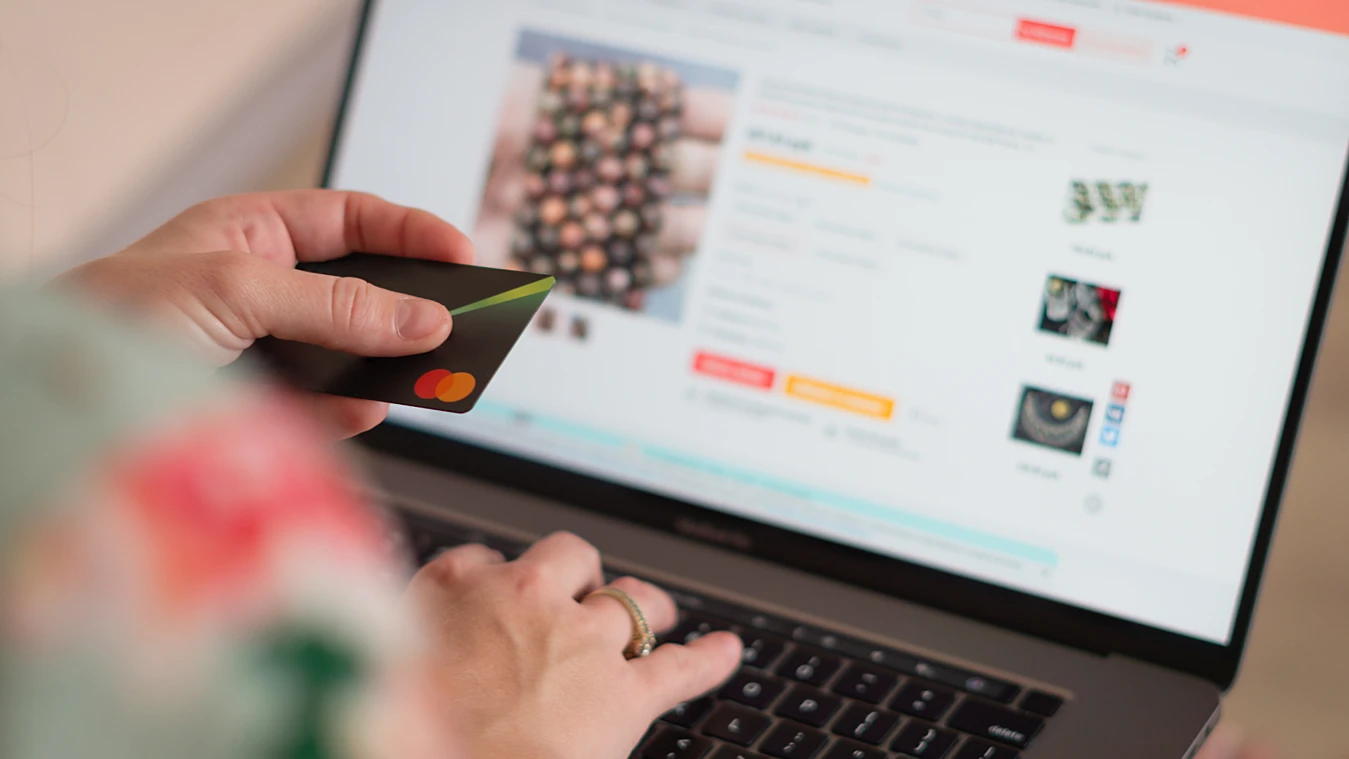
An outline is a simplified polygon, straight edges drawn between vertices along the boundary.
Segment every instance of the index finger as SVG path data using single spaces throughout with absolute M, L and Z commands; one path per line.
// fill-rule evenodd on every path
M 719 686 L 735 672 L 741 661 L 742 645 L 737 636 L 729 632 L 712 632 L 686 645 L 666 642 L 645 658 L 634 659 L 631 663 L 645 683 L 644 693 L 650 700 L 650 711 L 657 716 L 682 702 L 694 699 Z
M 469 264 L 474 261 L 474 248 L 468 238 L 454 226 L 429 212 L 395 204 L 368 193 L 327 190 L 302 190 L 261 194 L 260 200 L 268 205 L 283 223 L 298 261 L 322 261 L 360 252 Z

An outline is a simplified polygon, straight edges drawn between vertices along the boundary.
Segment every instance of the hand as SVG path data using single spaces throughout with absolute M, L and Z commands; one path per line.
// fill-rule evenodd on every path
M 1224 724 L 1219 726 L 1198 753 L 1195 759 L 1277 759 L 1278 755 L 1266 746 L 1245 739 L 1237 728 L 1228 724 Z
M 683 258 L 695 251 L 707 217 L 706 201 L 718 165 L 720 145 L 733 114 L 734 100 L 729 92 L 713 89 L 687 88 L 684 97 L 682 136 L 674 145 L 675 157 L 671 180 L 683 203 L 662 205 L 662 226 L 657 239 L 657 254 L 652 260 L 656 286 L 668 285 L 679 277 Z M 513 230 L 512 215 L 524 203 L 527 171 L 524 158 L 530 144 L 532 129 L 537 120 L 535 108 L 544 81 L 544 70 L 533 63 L 517 62 L 510 71 L 483 203 L 474 234 L 479 250 L 491 258 L 487 265 L 504 266 Z
M 357 279 L 331 277 L 294 270 L 297 261 L 322 261 L 357 251 L 471 264 L 474 257 L 472 244 L 455 227 L 427 212 L 398 206 L 367 194 L 314 190 L 230 196 L 195 205 L 125 250 L 74 269 L 56 280 L 59 285 L 79 288 L 113 304 L 158 317 L 218 366 L 232 362 L 257 338 L 269 335 L 367 356 L 399 356 L 428 352 L 444 342 L 452 328 L 450 314 L 440 304 L 383 290 Z M 339 437 L 366 431 L 384 419 L 388 404 L 318 395 L 314 402 L 332 419 Z
M 557 533 L 537 543 L 517 560 L 506 564 L 501 554 L 478 544 L 448 550 L 421 570 L 410 584 L 409 597 L 431 627 L 435 676 L 447 698 L 447 721 L 460 755 L 477 759 L 536 757 L 551 759 L 622 759 L 630 754 L 652 721 L 672 707 L 720 685 L 737 667 L 742 646 L 732 633 L 711 633 L 686 646 L 666 643 L 645 658 L 626 661 L 621 653 L 632 636 L 632 621 L 625 607 L 613 597 L 585 597 L 603 584 L 598 552 L 571 533 Z M 676 606 L 665 592 L 632 578 L 620 578 L 612 585 L 630 594 L 654 631 L 668 630 L 676 621 Z

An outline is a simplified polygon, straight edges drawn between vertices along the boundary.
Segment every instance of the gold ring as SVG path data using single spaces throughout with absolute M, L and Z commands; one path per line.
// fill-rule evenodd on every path
M 629 594 L 617 588 L 611 587 L 603 587 L 589 594 L 587 598 L 598 596 L 608 596 L 617 600 L 626 608 L 632 620 L 633 630 L 631 639 L 624 651 L 625 658 L 630 659 L 648 656 L 656 646 L 657 641 L 648 624 L 640 608 Z

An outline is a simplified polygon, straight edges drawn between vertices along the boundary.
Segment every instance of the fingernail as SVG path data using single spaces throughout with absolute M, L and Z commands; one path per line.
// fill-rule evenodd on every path
M 426 337 L 438 330 L 445 318 L 445 311 L 441 306 L 430 301 L 412 298 L 408 298 L 399 303 L 396 318 L 396 328 L 400 337 L 406 340 L 418 340 Z

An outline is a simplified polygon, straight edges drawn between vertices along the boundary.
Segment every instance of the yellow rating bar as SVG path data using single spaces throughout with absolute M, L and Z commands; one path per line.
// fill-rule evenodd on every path
M 743 155 L 746 162 L 778 168 L 862 186 L 869 186 L 871 182 L 870 178 L 866 176 L 834 169 L 823 166 L 753 151 L 748 151 Z

